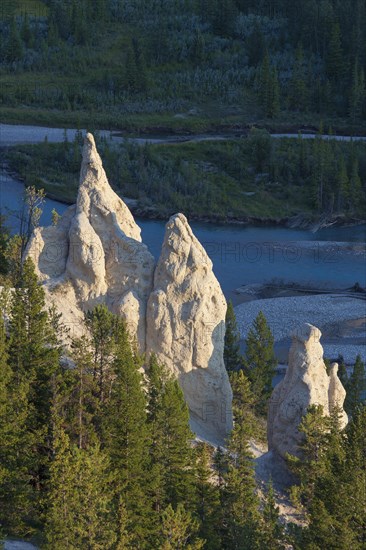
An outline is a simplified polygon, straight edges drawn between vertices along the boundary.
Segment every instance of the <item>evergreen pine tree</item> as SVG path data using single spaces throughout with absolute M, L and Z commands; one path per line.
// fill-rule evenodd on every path
M 225 453 L 222 448 L 223 447 L 218 446 L 216 451 L 214 455 L 214 465 L 217 476 L 218 486 L 221 492 L 224 482 L 224 475 L 226 467 L 226 462 Z
M 266 414 L 267 403 L 272 391 L 272 381 L 277 363 L 274 353 L 274 340 L 271 332 L 263 313 L 259 312 L 250 330 L 246 339 L 245 364 L 246 371 L 251 382 L 252 391 L 256 399 L 256 411 L 260 414 Z
M 92 311 L 88 311 L 85 319 L 87 328 L 90 330 L 94 366 L 93 373 L 94 379 L 98 389 L 98 396 L 100 403 L 104 402 L 106 395 L 109 394 L 112 382 L 112 373 L 110 367 L 115 344 L 114 339 L 114 333 L 116 322 L 115 316 L 110 312 L 105 304 L 95 306 Z
M 205 542 L 195 536 L 198 530 L 198 521 L 192 518 L 191 514 L 185 510 L 183 505 L 179 504 L 175 511 L 170 503 L 163 512 L 162 517 L 162 537 L 161 550 L 175 550 L 179 549 L 192 550 L 202 550 Z
M 340 159 L 340 163 L 338 171 L 337 180 L 337 209 L 340 213 L 343 205 L 347 204 L 349 199 L 350 189 L 348 176 L 346 163 L 343 154 Z
M 341 354 L 339 354 L 336 363 L 337 361 L 338 367 L 338 377 L 340 380 L 344 388 L 348 387 L 347 386 L 348 377 L 345 363 L 344 358 Z
M 140 363 L 136 359 L 132 351 L 128 333 L 124 322 L 119 321 L 116 327 L 116 340 L 115 357 L 113 361 L 113 382 L 108 400 L 104 404 L 101 421 L 102 427 L 102 444 L 110 458 L 112 466 L 116 473 L 115 485 L 116 497 L 121 498 L 125 502 L 128 518 L 128 530 L 133 536 L 133 543 L 137 548 L 142 544 L 147 534 L 151 506 L 148 496 L 147 484 L 149 464 L 147 450 L 149 439 L 147 423 L 147 405 L 146 398 L 142 385 L 142 376 L 139 371 Z
M 226 314 L 225 327 L 224 359 L 226 370 L 229 372 L 238 370 L 242 366 L 243 360 L 242 356 L 240 354 L 240 335 L 237 324 L 233 304 L 229 300 Z
M 98 446 L 92 446 L 86 451 L 73 446 L 65 432 L 59 425 L 56 418 L 56 430 L 54 442 L 54 458 L 50 468 L 50 475 L 45 512 L 45 534 L 47 542 L 46 548 L 57 550 L 72 550 L 76 548 L 110 549 L 115 548 L 116 536 L 116 520 L 113 514 L 112 498 L 113 496 L 112 481 L 108 459 Z
M 280 111 L 280 88 L 278 74 L 277 70 L 274 67 L 271 72 L 270 82 L 269 99 L 269 103 L 267 109 L 267 116 L 270 118 L 275 118 L 279 115 Z
M 299 447 L 301 458 L 288 455 L 287 459 L 290 469 L 299 477 L 299 486 L 293 488 L 292 493 L 293 498 L 297 504 L 309 507 L 316 493 L 316 489 L 317 483 L 320 477 L 325 475 L 327 468 L 327 448 L 328 436 L 330 428 L 330 418 L 323 415 L 323 406 L 311 405 L 308 409 L 299 426 L 299 431 L 303 433 L 304 439 Z
M 156 483 L 160 479 L 160 487 L 156 485 L 155 508 L 160 509 L 170 503 L 174 508 L 181 502 L 188 511 L 194 508 L 193 473 L 192 467 L 193 461 L 193 452 L 191 446 L 193 435 L 189 427 L 189 412 L 182 392 L 177 381 L 172 379 L 163 367 L 157 363 L 156 359 L 153 355 L 150 360 L 148 375 L 149 416 L 152 438 L 152 448 L 151 452 L 152 466 L 156 473 Z
M 227 470 L 224 475 L 224 481 L 221 498 L 222 516 L 221 522 L 223 547 L 235 550 L 256 550 L 261 548 L 261 519 L 259 511 L 259 500 L 255 492 L 256 486 L 252 455 L 249 449 L 249 440 L 247 426 L 234 417 L 234 428 L 229 439 L 227 459 Z
M 219 488 L 212 482 L 212 472 L 211 468 L 212 454 L 207 443 L 199 443 L 196 449 L 197 464 L 196 469 L 196 477 L 195 481 L 197 504 L 197 515 L 200 521 L 200 528 L 198 534 L 200 538 L 206 541 L 204 548 L 211 550 L 219 550 L 221 547 L 219 532 L 220 508 Z
M 31 44 L 32 38 L 32 33 L 29 22 L 29 18 L 27 13 L 26 12 L 22 22 L 21 33 L 21 37 L 26 47 L 29 48 Z
M 246 40 L 246 47 L 248 55 L 248 61 L 249 65 L 255 67 L 262 63 L 264 55 L 265 55 L 266 47 L 265 39 L 262 32 L 257 20 L 256 19 L 253 30 Z
M 318 419 L 324 428 L 327 421 L 326 434 L 320 434 L 319 427 L 319 422 L 309 423 L 306 438 L 314 443 L 305 451 L 303 463 L 298 462 L 299 469 L 305 472 L 304 482 L 300 487 L 300 493 L 303 497 L 308 520 L 307 527 L 303 530 L 301 540 L 301 547 L 307 549 L 326 547 L 330 540 L 336 541 L 336 548 L 349 548 L 362 549 L 362 541 L 355 523 L 355 519 L 363 521 L 365 501 L 364 494 L 364 480 L 356 462 L 352 463 L 352 453 L 355 447 L 349 434 L 345 437 L 340 428 L 340 410 L 334 410 L 329 418 Z M 366 461 L 362 458 L 362 470 Z M 352 432 L 352 421 L 348 431 Z M 307 485 L 310 479 L 311 488 Z M 358 484 L 360 479 L 363 487 Z
M 364 403 L 359 405 L 355 411 L 347 429 L 346 450 L 347 478 L 347 489 L 345 492 L 343 501 L 340 505 L 341 510 L 346 511 L 349 528 L 353 537 L 353 545 L 348 546 L 349 548 L 364 549 L 366 540 L 366 517 L 365 513 L 366 503 L 366 440 L 365 436 L 366 430 L 366 404 Z
M 9 263 L 7 255 L 7 251 L 9 242 L 9 234 L 7 229 L 5 225 L 5 221 L 4 217 L 0 214 L 0 279 L 6 275 L 7 275 L 9 268 Z
M 233 392 L 233 412 L 237 423 L 238 421 L 243 428 L 244 426 L 247 437 L 257 437 L 261 435 L 260 431 L 259 420 L 254 414 L 254 410 L 256 399 L 252 392 L 250 382 L 248 378 L 244 373 L 242 369 L 241 371 L 231 374 L 230 379 Z
M 140 43 L 137 38 L 133 38 L 132 45 L 135 63 L 137 71 L 137 75 L 136 86 L 137 91 L 146 91 L 147 87 L 147 80 L 146 65 L 143 51 Z
M 139 78 L 138 69 L 136 63 L 136 59 L 132 45 L 127 48 L 125 68 L 125 84 L 128 90 L 133 91 L 138 91 L 138 84 Z
M 97 397 L 98 393 L 98 389 L 93 374 L 93 358 L 88 339 L 85 336 L 80 339 L 74 340 L 72 344 L 72 358 L 75 363 L 75 367 L 70 374 L 72 378 L 72 391 L 69 397 L 67 405 L 69 415 L 68 422 L 70 427 L 69 431 L 74 437 L 74 439 L 80 449 L 85 449 L 89 447 L 91 443 L 96 440 L 95 423 L 100 430 L 97 419 L 99 401 Z
M 57 338 L 45 310 L 44 291 L 37 279 L 32 261 L 28 258 L 24 263 L 14 292 L 12 296 L 9 329 L 10 340 L 9 345 L 9 363 L 13 373 L 13 385 L 18 388 L 15 393 L 19 396 L 20 419 L 23 415 L 27 437 L 32 441 L 31 464 L 28 469 L 30 482 L 34 490 L 33 515 L 38 514 L 41 503 L 42 490 L 47 474 L 47 467 L 51 451 L 51 410 L 55 380 L 58 371 L 61 351 L 57 344 Z
M 20 383 L 25 379 L 29 385 L 30 393 L 29 398 L 34 407 L 34 417 L 32 421 L 33 428 L 39 428 L 47 426 L 50 416 L 52 396 L 51 379 L 58 369 L 59 363 L 60 351 L 57 346 L 49 346 L 54 337 L 53 330 L 49 322 L 48 315 L 45 309 L 45 302 L 44 291 L 37 278 L 32 260 L 28 258 L 24 263 L 20 279 L 13 295 L 10 319 L 10 341 L 9 352 L 10 362 L 16 380 Z
M 362 202 L 363 195 L 362 190 L 362 184 L 361 179 L 359 175 L 359 165 L 358 158 L 353 158 L 351 161 L 351 171 L 349 179 L 350 183 L 349 188 L 349 205 L 352 210 L 357 210 Z
M 290 105 L 293 110 L 298 110 L 303 111 L 307 109 L 308 101 L 308 92 L 306 82 L 304 67 L 304 55 L 303 48 L 301 43 L 299 43 L 296 51 L 295 58 L 295 62 L 292 75 L 290 86 Z
M 10 24 L 10 27 L 8 43 L 6 49 L 5 57 L 8 62 L 13 62 L 20 61 L 23 56 L 23 47 L 22 42 L 17 24 L 15 18 L 13 18 Z
M 31 409 L 28 400 L 29 387 L 26 380 L 16 381 L 8 360 L 8 346 L 3 315 L 3 311 L 0 310 L 0 439 L 1 443 L 0 448 L 0 535 L 11 534 L 17 536 L 23 535 L 31 530 L 25 521 L 31 517 L 33 491 L 30 483 L 31 479 L 30 471 L 33 466 L 33 452 L 34 438 L 32 433 L 27 430 L 28 419 Z
M 336 20 L 332 26 L 328 45 L 326 63 L 326 69 L 328 77 L 334 82 L 338 80 L 343 76 L 344 68 L 344 62 L 342 45 L 341 40 L 341 33 L 339 24 Z
M 279 508 L 277 505 L 272 480 L 270 479 L 267 488 L 263 510 L 263 522 L 262 545 L 269 550 L 278 550 L 286 548 L 284 544 L 285 536 L 283 527 L 280 522 L 279 517 Z
M 362 111 L 366 93 L 365 86 L 365 75 L 363 69 L 359 67 L 358 59 L 357 58 L 353 66 L 352 75 L 352 80 L 349 98 L 349 115 L 352 121 L 355 121 L 362 116 Z
M 354 366 L 353 371 L 348 381 L 346 388 L 347 392 L 345 402 L 345 409 L 347 413 L 351 416 L 353 416 L 362 399 L 365 400 L 364 392 L 366 389 L 366 373 L 365 366 L 361 359 L 361 355 L 358 355 Z

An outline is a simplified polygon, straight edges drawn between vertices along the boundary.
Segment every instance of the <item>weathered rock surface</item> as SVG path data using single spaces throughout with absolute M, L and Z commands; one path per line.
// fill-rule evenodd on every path
M 169 367 L 178 378 L 190 409 L 192 426 L 199 435 L 206 437 L 218 434 L 224 437 L 232 426 L 231 407 L 232 393 L 223 360 L 223 353 L 225 326 L 226 302 L 218 282 L 212 271 L 212 263 L 204 249 L 194 235 L 185 217 L 180 213 L 170 219 L 167 225 L 161 255 L 155 271 L 154 280 L 154 289 L 149 298 L 147 316 L 147 350 L 156 354 L 160 362 Z
M 76 205 L 69 208 L 56 227 L 39 228 L 35 231 L 28 247 L 27 254 L 33 258 L 37 267 L 39 277 L 44 281 L 47 294 L 62 314 L 64 322 L 69 326 L 74 335 L 79 335 L 82 327 L 83 312 L 102 302 L 107 304 L 112 311 L 123 316 L 133 332 L 137 332 L 142 352 L 145 348 L 146 304 L 152 287 L 154 264 L 154 260 L 147 248 L 141 241 L 140 230 L 128 208 L 110 187 L 91 133 L 85 139 L 80 177 L 80 185 Z
M 325 415 L 329 415 L 335 406 L 343 407 L 345 391 L 337 375 L 337 365 L 333 365 L 329 376 L 328 376 L 323 358 L 323 349 L 320 343 L 321 333 L 319 329 L 305 322 L 293 335 L 293 340 L 289 355 L 288 368 L 284 379 L 275 388 L 270 399 L 268 419 L 268 447 L 284 458 L 287 453 L 299 456 L 299 446 L 302 436 L 298 429 L 299 425 L 309 406 L 313 404 L 322 405 Z M 348 420 L 345 412 L 343 410 L 342 419 L 342 428 L 346 425 Z
M 160 259 L 154 274 L 155 264 L 153 257 L 141 241 L 140 230 L 128 208 L 110 187 L 91 133 L 86 135 L 84 146 L 77 204 L 69 208 L 56 226 L 36 229 L 30 241 L 26 254 L 34 260 L 39 277 L 43 281 L 48 301 L 54 303 L 62 315 L 63 322 L 70 327 L 72 336 L 80 336 L 83 329 L 83 313 L 99 303 L 105 303 L 111 311 L 126 318 L 131 333 L 136 334 L 142 352 L 155 352 L 179 380 L 191 412 L 192 428 L 205 437 L 210 436 L 221 443 L 231 427 L 231 390 L 223 360 L 226 302 L 219 284 L 212 271 L 212 264 L 205 251 L 193 234 L 185 217 L 179 213 L 169 221 Z

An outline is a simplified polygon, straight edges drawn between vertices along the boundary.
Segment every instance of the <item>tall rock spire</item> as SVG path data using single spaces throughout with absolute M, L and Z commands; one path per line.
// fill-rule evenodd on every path
M 156 352 L 157 356 L 179 380 L 191 413 L 192 428 L 203 436 L 222 443 L 232 426 L 231 407 L 232 393 L 223 360 L 226 302 L 219 284 L 212 271 L 212 264 L 204 249 L 195 237 L 185 217 L 179 213 L 169 221 L 161 254 L 154 276 L 155 262 L 146 245 L 141 242 L 140 230 L 127 206 L 110 187 L 92 135 L 88 133 L 85 138 L 77 204 L 68 209 L 56 227 L 39 228 L 34 232 L 26 253 L 33 258 L 40 278 L 44 283 L 48 300 L 54 303 L 74 336 L 80 336 L 83 329 L 83 313 L 100 303 L 105 303 L 111 311 L 123 317 L 127 322 L 130 332 L 137 337 L 141 352 Z
M 314 404 L 322 406 L 324 414 L 328 416 L 336 406 L 342 410 L 341 427 L 345 427 L 348 421 L 347 415 L 342 409 L 345 396 L 345 391 L 337 375 L 337 366 L 333 364 L 329 377 L 323 358 L 323 349 L 320 343 L 321 333 L 319 329 L 305 322 L 293 335 L 293 339 L 289 354 L 288 368 L 284 379 L 274 388 L 270 401 L 268 419 L 268 447 L 284 458 L 287 453 L 294 455 L 299 455 L 299 445 L 303 435 L 299 432 L 298 427 L 309 406 Z
M 148 302 L 147 319 L 147 350 L 156 354 L 159 361 L 167 366 L 179 380 L 191 413 L 191 424 L 193 429 L 204 438 L 217 438 L 221 443 L 232 427 L 231 405 L 232 393 L 223 359 L 225 326 L 226 302 L 219 284 L 212 270 L 212 263 L 206 252 L 193 233 L 184 215 L 178 214 L 170 218 L 167 227 L 161 253 L 154 275 L 154 288 Z

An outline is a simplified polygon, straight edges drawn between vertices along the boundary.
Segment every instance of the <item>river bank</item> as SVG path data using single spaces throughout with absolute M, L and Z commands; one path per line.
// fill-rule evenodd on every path
M 238 137 L 247 133 L 253 128 L 264 129 L 273 134 L 316 134 L 320 127 L 320 121 L 303 114 L 300 119 L 295 113 L 286 113 L 286 120 L 270 120 L 257 117 L 232 114 L 224 117 L 214 116 L 213 112 L 207 117 L 193 110 L 187 112 L 165 113 L 148 115 L 132 114 L 121 117 L 100 113 L 93 113 L 92 120 L 89 112 L 81 111 L 76 112 L 53 110 L 12 108 L 2 106 L 0 110 L 1 121 L 9 125 L 47 126 L 51 128 L 66 128 L 84 126 L 94 130 L 104 130 L 105 128 L 121 136 L 130 137 L 173 135 L 177 137 L 186 137 L 204 133 L 211 134 L 223 133 Z M 353 123 L 348 119 L 330 117 L 326 118 L 322 117 L 322 128 L 332 128 L 332 133 L 337 136 L 353 136 L 366 137 L 366 124 L 362 122 Z
M 310 160 L 313 146 L 308 140 L 316 138 L 315 134 L 303 134 L 306 139 L 301 146 L 297 139 L 279 139 L 284 138 L 298 138 L 297 134 L 279 134 L 264 138 L 272 152 L 270 157 L 289 158 L 275 170 L 290 170 L 289 179 L 276 177 L 273 172 L 274 168 L 269 161 L 259 169 L 253 151 L 258 145 L 257 137 L 233 140 L 233 135 L 194 135 L 189 138 L 176 139 L 171 135 L 144 136 L 125 139 L 115 132 L 99 131 L 99 147 L 111 185 L 128 203 L 135 216 L 145 219 L 164 220 L 178 211 L 184 212 L 191 221 L 215 224 L 234 224 L 248 226 L 274 226 L 307 229 L 315 232 L 326 227 L 359 225 L 366 222 L 359 201 L 353 208 L 336 209 L 333 202 L 319 213 L 311 198 L 315 191 L 310 180 L 303 181 L 297 171 L 299 148 L 305 147 Z M 44 188 L 49 198 L 68 204 L 74 203 L 76 199 L 79 163 L 79 141 L 85 130 L 39 127 L 17 126 L 1 124 L 0 129 L 1 155 L 3 159 L 3 168 L 15 179 L 26 181 L 28 185 Z M 325 139 L 350 140 L 351 136 L 324 136 Z M 341 154 L 348 151 L 349 145 L 339 144 Z M 339 197 L 336 204 L 341 205 Z
M 295 229 L 304 229 L 309 230 L 315 233 L 321 229 L 334 226 L 337 227 L 350 227 L 366 224 L 366 219 L 360 219 L 349 216 L 337 214 L 331 214 L 327 215 L 321 214 L 317 216 L 306 214 L 278 218 L 253 216 L 236 216 L 212 214 L 208 214 L 204 216 L 200 215 L 190 214 L 188 220 L 202 223 L 227 225 L 235 225 L 259 227 L 267 227 L 274 226 Z M 122 198 L 136 217 L 148 220 L 165 220 L 177 212 L 173 209 L 169 212 L 161 212 L 158 207 L 150 206 L 146 206 L 136 199 L 128 197 L 122 196 Z M 66 196 L 62 188 L 57 192 L 47 190 L 47 184 L 45 181 L 44 188 L 47 197 L 53 201 L 57 201 L 65 205 L 69 206 L 75 203 L 75 201 Z M 12 179 L 20 181 L 24 183 L 24 179 L 21 174 L 12 169 L 7 163 L 3 163 L 2 172 Z M 8 148 L 0 147 L 0 155 Z

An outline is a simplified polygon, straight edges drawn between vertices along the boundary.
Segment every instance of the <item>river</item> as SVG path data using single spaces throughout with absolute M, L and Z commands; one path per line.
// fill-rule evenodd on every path
M 366 287 L 365 244 L 366 226 L 342 227 L 332 227 L 320 230 L 315 234 L 308 230 L 277 227 L 250 227 L 239 225 L 222 225 L 191 222 L 192 230 L 206 249 L 213 262 L 215 273 L 220 282 L 226 296 L 236 301 L 235 289 L 242 285 L 269 282 L 275 279 L 305 285 L 309 284 L 326 288 L 347 288 L 356 282 Z M 62 129 L 4 125 L 0 125 L 0 145 L 10 145 L 18 143 L 35 143 L 43 140 L 47 134 L 48 141 L 62 141 L 66 132 Z M 18 209 L 23 191 L 23 184 L 2 171 L 0 175 L 0 213 Z M 165 222 L 153 220 L 136 219 L 142 230 L 142 237 L 154 256 L 158 258 L 163 239 Z M 51 212 L 54 207 L 61 214 L 68 207 L 58 201 L 47 199 L 40 223 L 47 226 L 51 221 Z M 9 223 L 14 231 L 17 226 L 17 217 L 9 216 Z M 68 139 L 72 139 L 76 130 L 67 130 Z M 108 137 L 109 131 L 101 134 Z M 165 141 L 162 137 L 159 142 Z

